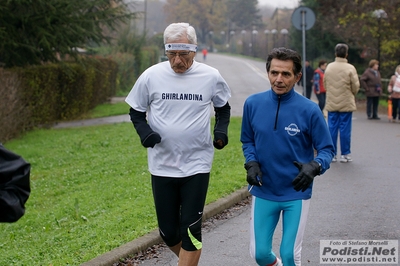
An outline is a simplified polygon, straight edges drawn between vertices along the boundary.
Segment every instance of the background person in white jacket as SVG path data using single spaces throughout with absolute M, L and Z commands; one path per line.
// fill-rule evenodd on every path
M 355 95 L 359 92 L 360 84 L 357 72 L 354 66 L 348 63 L 347 57 L 348 55 L 348 45 L 340 43 L 335 46 L 335 55 L 336 57 L 334 62 L 329 63 L 325 71 L 324 80 L 324 86 L 326 90 L 326 105 L 325 107 L 328 112 L 328 124 L 335 150 L 335 155 L 333 162 L 337 162 L 337 142 L 338 134 L 340 131 L 340 145 L 341 151 L 340 162 L 352 162 L 351 150 L 352 113 L 357 110 L 356 109 Z

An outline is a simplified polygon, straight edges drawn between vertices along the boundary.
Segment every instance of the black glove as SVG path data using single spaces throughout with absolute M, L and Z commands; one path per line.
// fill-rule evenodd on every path
M 153 131 L 152 133 L 151 133 L 142 140 L 142 145 L 147 148 L 152 148 L 157 144 L 161 142 L 161 137 L 158 133 Z
M 247 163 L 244 166 L 247 171 L 247 182 L 251 185 L 258 186 L 258 187 L 262 186 L 262 173 L 259 166 L 259 163 L 255 161 L 251 161 Z
M 303 193 L 310 185 L 312 183 L 315 176 L 320 174 L 321 169 L 320 168 L 320 164 L 313 160 L 314 161 L 312 161 L 308 163 L 300 163 L 296 161 L 292 163 L 298 168 L 300 172 L 292 182 L 292 184 L 295 190 L 298 191 L 302 190 Z
M 149 147 L 153 148 L 156 144 L 161 142 L 161 137 L 157 132 L 153 131 L 149 125 L 148 124 L 146 118 L 146 112 L 140 112 L 132 108 L 130 108 L 130 113 L 131 120 L 140 138 L 142 144 L 145 148 L 149 148 Z
M 228 138 L 225 133 L 219 132 L 215 132 L 214 135 L 214 139 L 213 144 L 216 149 L 223 149 L 228 143 Z
M 231 108 L 228 102 L 222 107 L 216 107 L 214 108 L 215 112 L 215 118 L 214 135 L 214 139 L 213 144 L 216 149 L 221 149 L 225 147 L 228 143 L 228 127 L 230 120 L 230 110 Z

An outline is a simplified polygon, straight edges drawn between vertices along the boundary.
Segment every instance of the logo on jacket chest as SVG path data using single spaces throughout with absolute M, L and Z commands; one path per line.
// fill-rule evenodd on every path
M 301 132 L 297 125 L 293 123 L 289 124 L 289 125 L 285 127 L 286 132 L 291 136 L 295 136 L 297 134 Z

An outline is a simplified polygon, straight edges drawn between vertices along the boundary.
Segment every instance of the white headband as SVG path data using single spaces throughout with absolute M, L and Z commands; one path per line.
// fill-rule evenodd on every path
M 166 51 L 173 50 L 187 50 L 195 52 L 197 51 L 197 45 L 193 44 L 181 43 L 168 43 L 166 44 L 165 45 L 165 49 Z

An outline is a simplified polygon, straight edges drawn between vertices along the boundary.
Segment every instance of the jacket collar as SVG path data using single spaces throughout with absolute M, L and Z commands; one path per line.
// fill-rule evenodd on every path
M 280 101 L 287 101 L 294 97 L 297 92 L 295 92 L 294 87 L 290 90 L 290 91 L 284 94 L 279 94 L 281 95 L 276 94 L 271 87 L 271 91 L 272 99 L 275 101 L 279 101 L 279 97 L 280 99 Z
M 346 63 L 349 61 L 345 58 L 337 57 L 335 59 L 336 62 L 342 62 Z

